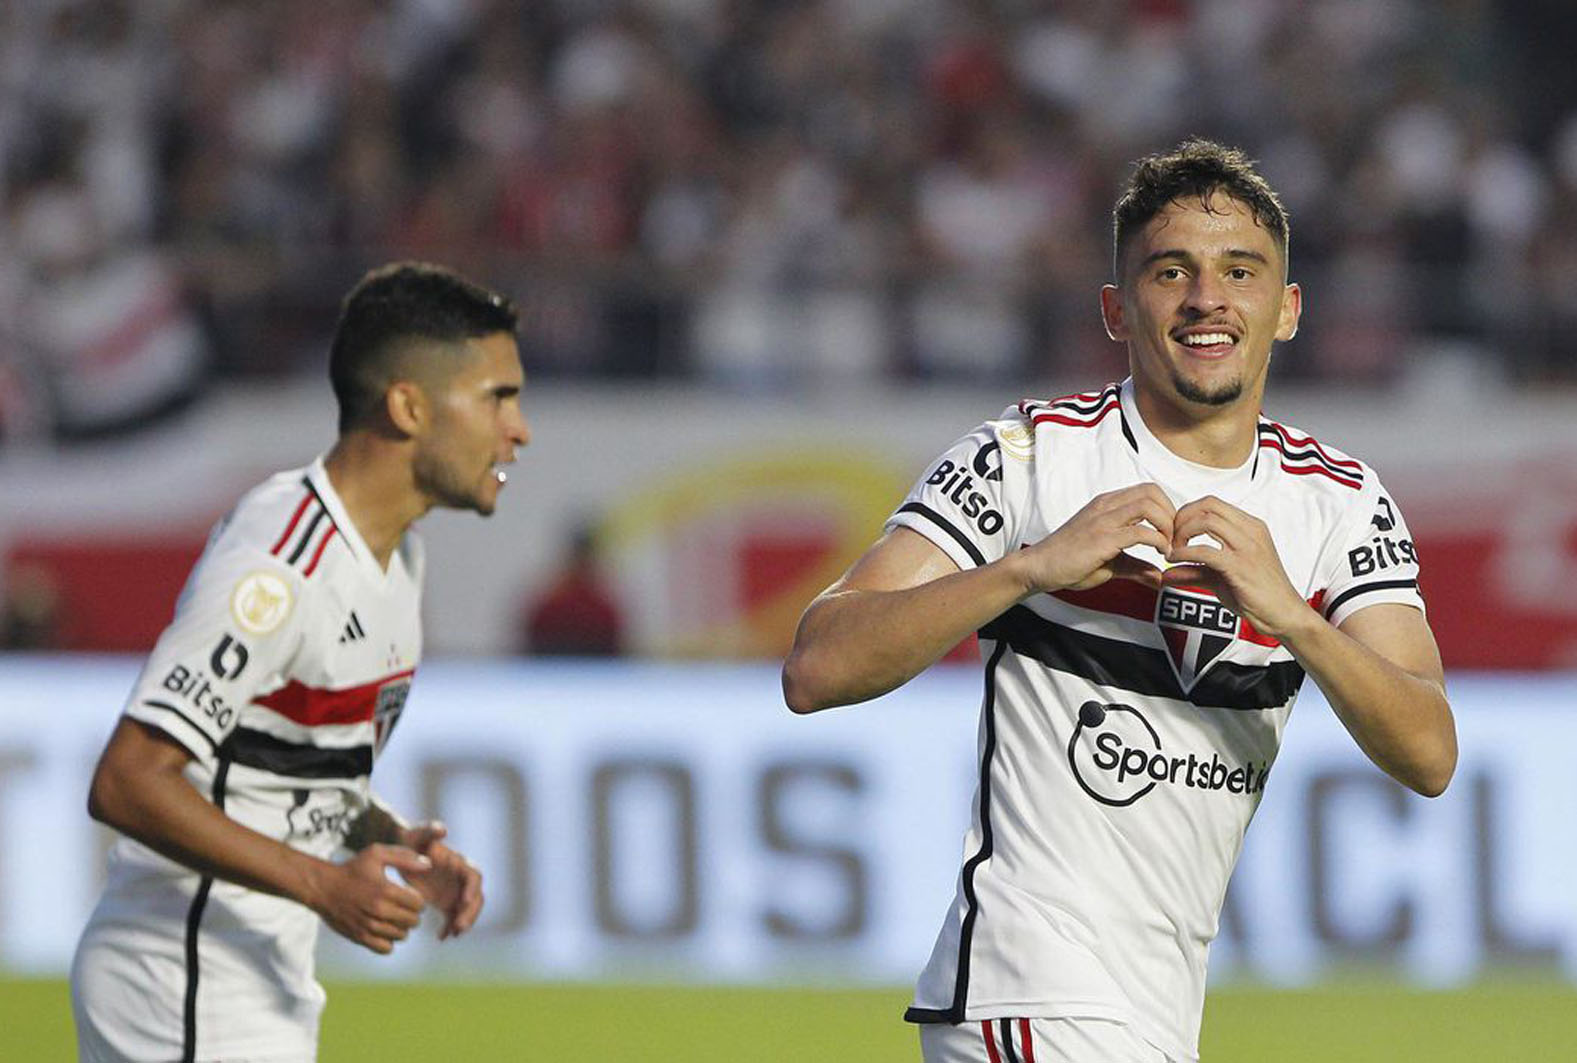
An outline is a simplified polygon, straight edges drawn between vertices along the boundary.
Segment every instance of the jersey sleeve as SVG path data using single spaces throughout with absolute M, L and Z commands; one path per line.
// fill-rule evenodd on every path
M 202 761 L 212 760 L 236 723 L 241 710 L 257 693 L 276 687 L 301 643 L 304 583 L 295 571 L 260 548 L 243 543 L 227 543 L 222 533 L 199 560 L 177 602 L 175 615 L 152 651 L 125 706 L 125 715 L 163 730 Z
M 1343 529 L 1340 551 L 1333 557 L 1322 606 L 1326 618 L 1337 627 L 1353 614 L 1368 606 L 1385 603 L 1405 604 L 1424 611 L 1424 603 L 1418 586 L 1419 564 L 1416 548 L 1399 508 L 1376 478 L 1372 489 L 1364 491 Z
M 1017 445 L 1004 451 L 1001 433 L 1023 428 L 1018 422 L 996 421 L 983 424 L 958 440 L 930 465 L 886 524 L 887 531 L 902 526 L 919 533 L 943 550 L 962 569 L 978 567 L 999 559 L 1016 547 L 1029 474 L 1024 449 Z

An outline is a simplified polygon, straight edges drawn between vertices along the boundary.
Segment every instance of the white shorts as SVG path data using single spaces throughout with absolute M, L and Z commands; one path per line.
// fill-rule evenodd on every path
M 924 1024 L 919 1029 L 924 1063 L 1179 1063 L 1132 1032 L 1126 1024 L 1111 1020 L 1085 1018 L 981 1019 L 957 1024 Z
M 167 881 L 157 888 L 107 890 L 83 931 L 71 968 L 71 996 L 80 1060 L 89 1063 L 308 1063 L 315 1059 L 323 995 L 311 971 L 316 917 L 305 909 L 217 882 L 200 904 L 194 906 L 196 875 L 190 881 Z M 243 924 L 240 909 L 253 921 Z

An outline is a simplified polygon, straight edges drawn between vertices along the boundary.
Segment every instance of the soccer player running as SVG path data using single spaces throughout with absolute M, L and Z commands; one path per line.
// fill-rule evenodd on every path
M 339 408 L 339 437 L 327 454 L 305 467 L 277 474 L 249 492 L 214 529 L 97 765 L 89 799 L 90 813 L 122 834 L 111 851 L 106 889 L 79 942 L 70 982 L 82 1061 L 306 1061 L 315 1059 L 323 992 L 313 974 L 319 918 L 349 940 L 384 955 L 413 930 L 426 904 L 441 913 L 440 939 L 467 932 L 482 909 L 481 873 L 447 844 L 441 823 L 406 824 L 373 795 L 368 776 L 399 718 L 421 650 L 419 606 L 424 554 L 409 526 L 435 505 L 492 513 L 506 478 L 500 469 L 530 437 L 518 403 L 523 381 L 515 336 L 516 312 L 507 300 L 440 267 L 404 262 L 369 272 L 345 298 L 332 346 L 329 372 Z
M 1175 1063 L 1196 1059 L 1207 958 L 1232 869 L 1304 674 L 1312 676 L 1361 750 L 1390 776 L 1423 795 L 1441 794 L 1456 768 L 1456 737 L 1438 652 L 1417 587 L 1417 558 L 1400 513 L 1369 466 L 1260 413 L 1273 341 L 1294 337 L 1303 294 L 1287 281 L 1288 219 L 1272 189 L 1239 152 L 1197 139 L 1138 163 L 1114 210 L 1115 282 L 1100 292 L 1106 330 L 1128 348 L 1130 379 L 1087 394 L 1018 404 L 955 443 L 920 479 L 878 542 L 807 608 L 782 674 L 787 704 L 801 714 L 872 698 L 905 683 L 973 631 L 986 661 L 975 804 L 958 888 L 906 1018 L 918 1024 L 927 1063 Z

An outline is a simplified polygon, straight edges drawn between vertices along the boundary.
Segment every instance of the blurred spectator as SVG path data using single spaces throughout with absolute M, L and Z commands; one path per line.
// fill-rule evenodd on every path
M 1577 380 L 1577 358 L 1565 336 L 1570 290 L 1541 276 L 1577 239 L 1577 118 L 1567 5 L 1413 0 L 1303 4 L 1290 0 L 806 0 L 574 0 L 319 4 L 314 0 L 55 0 L 0 6 L 0 245 L 15 262 L 80 256 L 70 240 L 93 242 L 93 268 L 71 280 L 122 311 L 172 290 L 179 317 L 203 324 L 201 339 L 167 340 L 137 377 L 148 391 L 174 390 L 209 354 L 220 374 L 285 374 L 317 365 L 343 280 L 373 260 L 412 255 L 447 260 L 527 295 L 521 347 L 534 371 L 573 376 L 687 376 L 732 387 L 818 389 L 877 379 L 1083 376 L 1107 362 L 1089 293 L 1107 278 L 1109 234 L 1098 210 L 1134 157 L 1195 132 L 1244 145 L 1285 191 L 1294 216 L 1295 262 L 1312 295 L 1304 349 L 1277 368 L 1314 380 L 1383 382 L 1399 375 L 1399 352 L 1448 343 L 1512 378 Z M 58 359 L 23 331 L 32 301 L 0 274 L 0 416 L 19 425 Z M 1319 314 L 1320 302 L 1351 297 L 1356 305 Z
M 61 619 L 61 592 L 53 574 L 42 565 L 14 564 L 7 571 L 0 600 L 0 651 L 40 651 L 60 648 L 62 644 Z
M 626 650 L 624 616 L 602 573 L 595 528 L 585 523 L 574 533 L 560 571 L 547 586 L 529 600 L 522 616 L 522 652 L 540 656 L 621 656 Z

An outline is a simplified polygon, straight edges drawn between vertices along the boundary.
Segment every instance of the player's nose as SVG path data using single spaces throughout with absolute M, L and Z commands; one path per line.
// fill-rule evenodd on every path
M 517 413 L 506 423 L 505 437 L 510 445 L 511 450 L 528 446 L 533 436 L 529 425 L 523 414 Z

